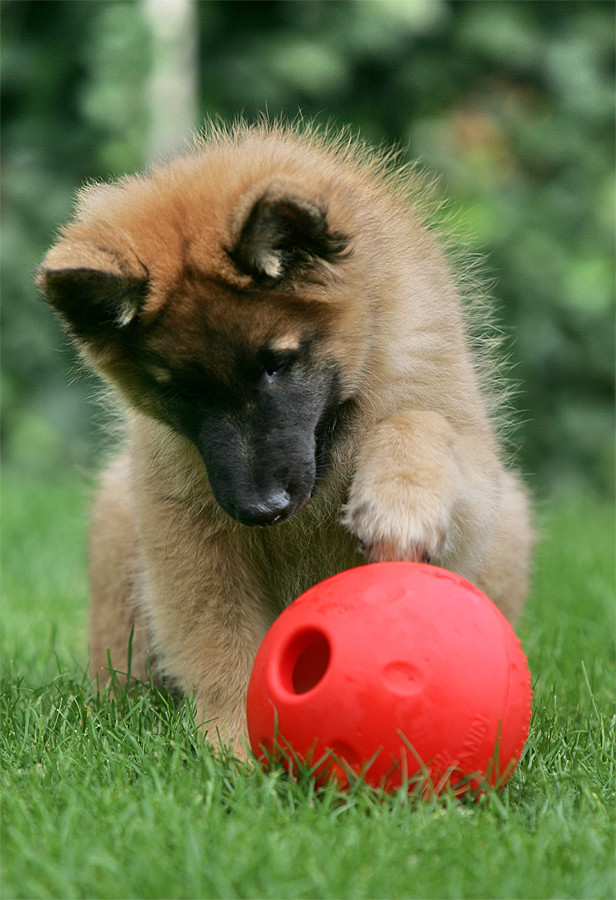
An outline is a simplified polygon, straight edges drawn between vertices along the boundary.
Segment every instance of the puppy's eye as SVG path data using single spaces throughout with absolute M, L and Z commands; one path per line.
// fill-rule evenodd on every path
M 282 359 L 272 360 L 264 364 L 264 372 L 267 376 L 272 377 L 283 373 L 287 369 L 288 369 L 292 361 L 290 357 Z
M 262 375 L 269 380 L 279 377 L 286 372 L 297 358 L 298 352 L 294 351 L 292 352 L 269 352 L 264 354 L 260 362 L 260 367 Z

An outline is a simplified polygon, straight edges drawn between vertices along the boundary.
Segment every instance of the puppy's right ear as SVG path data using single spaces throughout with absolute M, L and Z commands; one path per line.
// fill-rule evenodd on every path
M 126 261 L 112 252 L 81 241 L 76 241 L 65 238 L 52 248 L 36 273 L 36 283 L 46 300 L 56 311 L 76 337 L 86 340 L 123 331 L 136 322 L 148 296 L 148 274 L 144 267 L 137 263 L 130 267 Z
M 284 185 L 275 184 L 269 186 L 253 203 L 252 207 L 246 212 L 239 236 L 230 255 L 240 271 L 258 280 L 274 284 L 297 270 L 308 270 L 318 268 L 320 264 L 337 262 L 346 253 L 350 240 L 346 235 L 331 230 L 326 210 L 308 199 L 295 195 L 292 188 Z

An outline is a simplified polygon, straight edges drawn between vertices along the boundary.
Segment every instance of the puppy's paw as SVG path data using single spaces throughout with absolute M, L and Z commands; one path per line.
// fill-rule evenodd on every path
M 354 503 L 352 498 L 347 507 L 344 522 L 351 532 L 358 537 L 364 554 L 368 562 L 392 561 L 396 560 L 429 563 L 441 559 L 447 551 L 451 529 L 450 511 L 446 506 L 433 503 L 429 506 L 421 502 L 421 491 L 416 488 L 409 490 L 408 485 L 401 496 L 399 492 L 397 497 L 364 499 Z
M 412 542 L 404 543 L 389 539 L 374 538 L 371 542 L 360 540 L 360 545 L 367 562 L 404 561 L 430 563 L 437 560 L 444 553 L 446 541 L 443 534 L 442 545 L 442 551 L 436 543 L 431 547 L 424 543 Z
M 351 485 L 343 522 L 360 541 L 367 559 L 371 562 L 393 560 L 427 562 L 441 561 L 449 552 L 455 540 L 454 509 L 460 493 L 460 480 L 455 455 L 456 435 L 446 420 L 438 414 L 424 411 L 406 411 L 382 422 L 367 435 L 358 454 L 355 475 Z

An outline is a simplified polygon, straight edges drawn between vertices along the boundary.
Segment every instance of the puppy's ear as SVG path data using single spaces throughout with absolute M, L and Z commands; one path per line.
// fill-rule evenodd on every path
M 329 229 L 326 214 L 323 210 L 309 201 L 292 196 L 281 195 L 277 192 L 264 194 L 253 204 L 245 218 L 237 241 L 230 255 L 240 271 L 262 281 L 278 282 L 296 269 L 314 266 L 321 262 L 332 263 L 344 253 L 350 242 L 347 236 Z
M 37 272 L 36 283 L 47 301 L 66 323 L 75 336 L 84 340 L 124 330 L 134 322 L 144 306 L 148 292 L 148 279 L 146 270 L 137 263 L 132 266 L 112 252 L 86 243 L 64 239 L 52 248 Z

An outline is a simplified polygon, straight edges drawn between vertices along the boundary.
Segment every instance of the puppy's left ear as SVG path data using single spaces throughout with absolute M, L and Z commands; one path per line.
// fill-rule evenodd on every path
M 135 261 L 130 261 L 112 250 L 91 243 L 64 238 L 52 248 L 36 273 L 36 283 L 43 296 L 64 321 L 74 336 L 86 341 L 98 337 L 110 337 L 123 331 L 138 317 L 146 301 L 148 293 L 147 271 Z
M 243 273 L 265 282 L 278 282 L 296 270 L 317 266 L 320 262 L 333 263 L 342 256 L 349 246 L 350 240 L 346 235 L 330 230 L 325 211 L 311 202 L 291 195 L 282 195 L 277 192 L 265 194 L 256 200 L 246 215 L 237 241 L 230 254 L 235 264 Z

